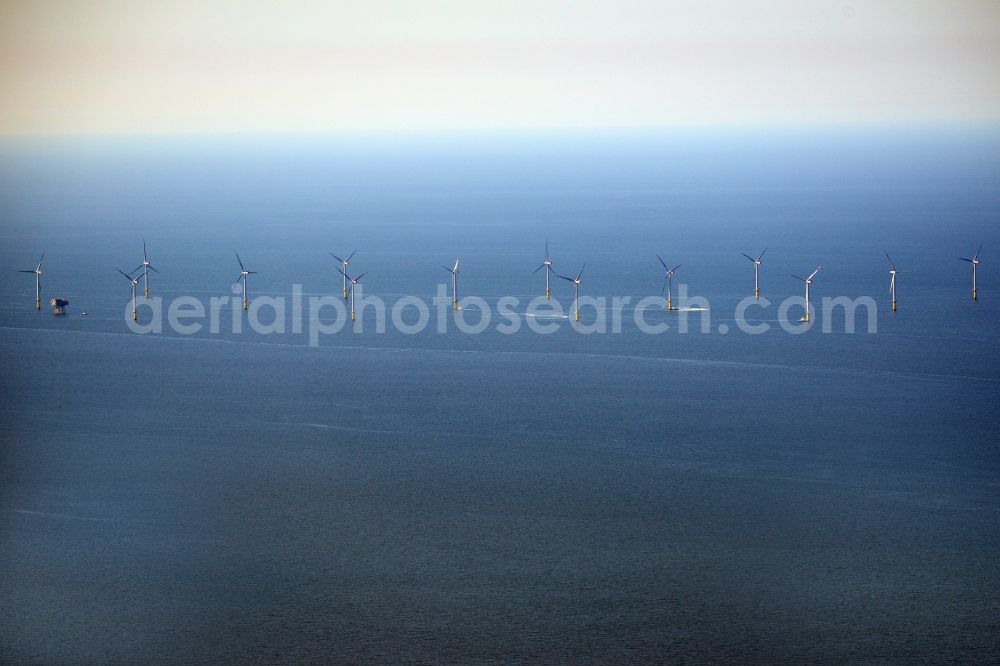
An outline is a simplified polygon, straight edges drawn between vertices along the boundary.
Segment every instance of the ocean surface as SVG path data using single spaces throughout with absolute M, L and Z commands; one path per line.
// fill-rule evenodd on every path
M 17 663 L 550 662 L 993 662 L 1000 651 L 1000 128 L 912 128 L 325 137 L 278 136 L 3 139 L 0 148 L 0 661 Z M 585 265 L 581 296 L 627 298 L 619 332 L 586 332 L 599 314 L 585 305 L 578 330 L 568 316 L 538 316 L 553 332 L 531 331 L 527 304 L 542 293 L 545 239 L 558 273 L 574 275 Z M 360 311 L 358 323 L 310 342 L 308 315 L 296 330 L 290 295 L 340 297 L 341 280 L 330 255 L 353 252 L 351 274 L 364 273 L 364 296 L 381 298 L 390 323 L 379 333 L 375 305 Z M 493 317 L 482 333 L 462 333 L 446 306 L 415 334 L 391 325 L 391 309 L 407 295 L 430 304 L 460 259 L 460 297 L 482 297 Z M 141 263 L 143 239 L 155 268 L 149 285 L 164 314 L 163 332 L 138 335 L 129 328 L 127 271 Z M 254 332 L 248 316 L 274 324 L 273 308 L 233 313 L 236 250 L 250 270 L 250 299 L 284 299 L 284 331 Z M 221 301 L 219 331 L 175 332 L 165 322 L 170 301 Z M 778 306 L 804 289 L 796 278 L 822 265 L 812 287 L 815 323 L 808 332 L 785 332 Z M 679 268 L 672 287 L 707 300 L 707 311 L 665 312 L 658 255 Z M 748 323 L 771 326 L 761 335 L 742 332 L 736 310 L 752 290 L 751 256 L 764 250 L 761 303 L 747 309 Z M 823 297 L 872 298 L 851 327 L 844 311 L 822 312 Z M 634 306 L 647 296 L 658 299 L 643 321 L 671 326 L 660 335 L 641 331 Z M 512 296 L 519 331 L 503 333 L 497 305 Z M 885 250 L 897 265 L 898 312 L 890 310 Z M 972 301 L 970 258 L 982 242 L 978 301 Z M 42 310 L 35 312 L 33 269 L 43 251 Z M 572 285 L 554 278 L 552 294 L 569 313 Z M 67 316 L 54 318 L 46 303 L 54 296 L 70 300 Z M 154 316 L 140 289 L 139 325 Z M 474 324 L 479 309 L 468 304 L 461 314 Z

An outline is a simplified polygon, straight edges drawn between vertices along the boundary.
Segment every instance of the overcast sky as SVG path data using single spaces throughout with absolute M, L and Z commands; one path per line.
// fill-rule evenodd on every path
M 1000 2 L 942 1 L 827 2 L 791 1 L 722 3 L 639 0 L 468 0 L 279 2 L 0 0 L 0 133 L 135 133 L 249 131 L 253 132 L 657 126 L 999 121 L 1000 117 Z

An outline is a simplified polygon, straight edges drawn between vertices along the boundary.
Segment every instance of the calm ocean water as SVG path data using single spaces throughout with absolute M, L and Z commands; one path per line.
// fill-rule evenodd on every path
M 7 140 L 0 145 L 0 288 L 0 662 L 341 662 L 992 661 L 1000 651 L 1000 455 L 996 412 L 1000 386 L 1000 130 L 940 129 L 923 132 L 843 130 L 663 134 Z M 654 255 L 681 266 L 676 280 L 710 301 L 710 332 L 643 334 L 626 313 L 621 333 L 581 335 L 562 320 L 552 335 L 459 332 L 377 333 L 369 310 L 361 332 L 341 331 L 310 347 L 305 333 L 235 334 L 226 308 L 221 333 L 135 335 L 125 325 L 128 283 L 114 272 L 136 266 L 148 241 L 155 296 L 226 296 L 239 271 L 233 250 L 252 268 L 251 296 L 339 294 L 340 279 L 327 252 L 359 251 L 350 267 L 366 272 L 366 292 L 392 304 L 406 294 L 429 300 L 447 277 L 440 265 L 462 258 L 462 295 L 528 300 L 542 292 L 541 263 L 547 236 L 558 272 L 574 273 L 586 262 L 584 295 L 658 297 L 663 274 Z M 833 317 L 833 332 L 790 335 L 777 328 L 776 306 L 802 289 L 794 277 L 822 264 L 812 296 L 874 297 L 879 332 L 845 334 L 843 316 Z M 761 292 L 774 303 L 754 316 L 775 328 L 760 336 L 736 331 L 734 311 L 753 285 L 748 255 L 765 249 Z M 68 317 L 34 312 L 31 269 L 44 249 L 43 297 L 71 300 Z M 984 242 L 979 301 L 971 302 L 968 257 Z M 888 311 L 886 249 L 898 265 L 899 312 Z M 571 291 L 559 280 L 554 295 L 569 306 Z M 654 309 L 647 320 L 673 322 L 677 316 Z

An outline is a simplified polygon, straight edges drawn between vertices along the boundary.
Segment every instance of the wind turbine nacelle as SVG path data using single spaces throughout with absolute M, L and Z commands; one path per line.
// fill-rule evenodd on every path
M 69 301 L 64 299 L 58 298 L 51 298 L 50 305 L 54 307 L 65 307 L 69 305 Z

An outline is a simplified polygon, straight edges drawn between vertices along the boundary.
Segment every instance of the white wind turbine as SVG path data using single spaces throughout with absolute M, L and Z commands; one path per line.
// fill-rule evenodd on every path
M 574 297 L 574 317 L 575 321 L 579 321 L 580 317 L 579 304 L 579 289 L 582 282 L 581 276 L 585 268 L 585 264 L 574 278 L 572 278 L 558 274 L 556 276 L 573 283 Z
M 760 294 L 758 276 L 759 268 L 762 263 L 762 258 L 766 252 L 767 248 L 765 248 L 756 259 L 744 253 L 740 253 L 753 263 L 754 277 L 754 296 L 755 300 L 759 298 L 759 292 Z
M 545 269 L 545 294 L 546 300 L 550 300 L 550 293 L 549 274 L 554 272 L 552 267 L 553 263 L 549 255 L 548 243 L 546 238 L 545 245 L 545 258 L 543 262 L 533 273 L 536 273 L 540 270 Z
M 665 277 L 664 288 L 661 288 L 661 295 L 666 288 L 667 297 L 666 308 L 669 310 L 674 310 L 672 302 L 672 278 L 675 272 L 681 265 L 678 265 L 671 268 L 657 255 L 657 258 L 665 270 Z
M 36 310 L 40 310 L 40 278 L 42 274 L 42 262 L 44 258 L 44 251 L 35 269 L 31 270 L 24 270 L 18 271 L 24 273 L 30 273 L 35 275 L 36 285 L 36 295 L 35 302 Z
M 456 310 L 460 309 L 459 306 L 457 294 L 457 283 L 459 272 L 459 261 L 457 258 L 453 268 L 449 268 L 446 266 L 442 267 L 451 274 L 452 300 L 453 309 Z
M 234 251 L 235 254 L 241 269 L 241 274 L 234 283 L 234 287 L 238 283 L 242 281 L 242 304 L 243 310 L 248 310 L 248 304 L 247 285 L 248 275 L 258 273 L 255 271 L 248 271 L 244 266 L 237 252 Z
M 895 282 L 897 270 L 893 262 L 885 250 L 883 251 L 890 265 L 890 279 L 889 290 L 891 298 L 891 302 L 892 312 L 897 310 L 896 292 L 895 289 Z
M 158 273 L 160 272 L 152 266 L 147 257 L 146 244 L 145 240 L 143 240 L 143 262 L 131 272 L 133 273 L 141 268 L 143 271 L 142 275 L 144 283 L 144 297 L 148 299 L 149 295 L 148 276 L 148 271 L 151 270 Z
M 804 282 L 805 284 L 805 311 L 804 315 L 800 321 L 805 322 L 811 321 L 809 296 L 810 286 L 814 278 L 821 268 L 819 265 L 807 278 L 802 278 L 793 274 L 792 276 Z
M 341 274 L 346 276 L 351 258 L 356 254 L 357 250 L 355 250 L 344 259 L 341 258 L 331 252 L 328 253 L 340 263 L 342 268 L 338 268 Z M 342 287 L 343 289 L 342 294 L 345 301 L 348 299 L 348 278 L 344 276 Z
M 981 261 L 979 257 L 983 244 L 981 243 L 977 252 L 972 259 L 964 258 L 959 258 L 960 260 L 968 262 L 972 264 L 972 299 L 977 301 L 977 268 Z
M 142 276 L 133 276 L 124 272 L 119 269 L 115 269 L 131 283 L 131 294 L 132 318 L 135 322 L 137 318 L 136 301 L 136 287 Z
M 348 291 L 350 298 L 351 320 L 355 321 L 356 317 L 355 306 L 355 288 L 360 281 L 367 273 L 363 273 L 352 279 L 348 274 L 343 271 L 340 271 L 349 284 Z M 339 267 L 337 267 L 339 272 Z

